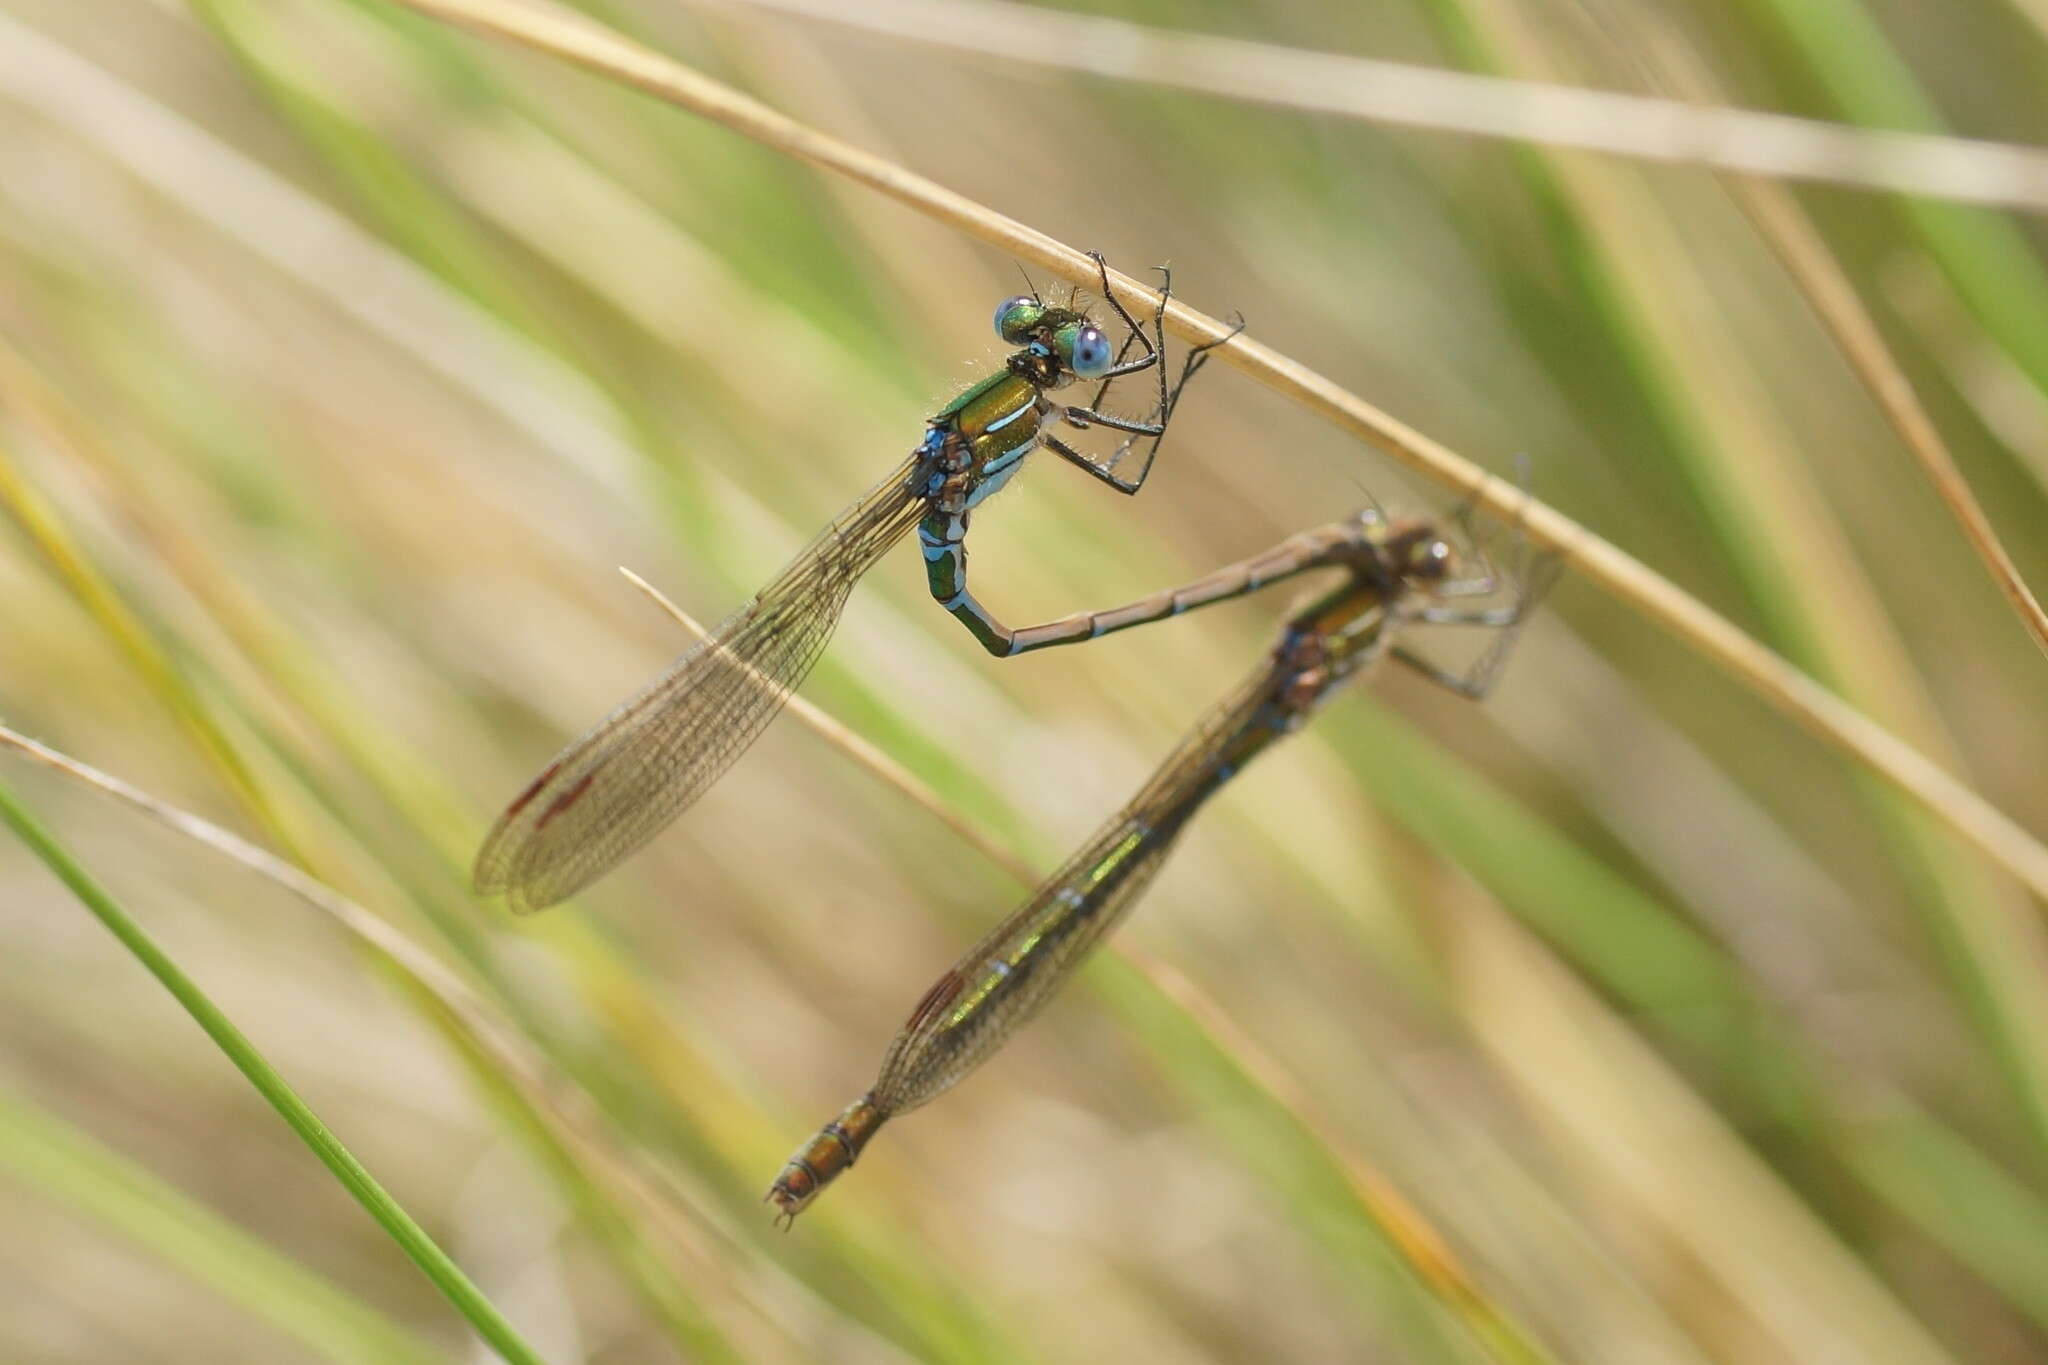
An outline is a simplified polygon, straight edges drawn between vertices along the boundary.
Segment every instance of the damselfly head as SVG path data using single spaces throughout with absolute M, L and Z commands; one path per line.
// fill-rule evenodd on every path
M 1090 321 L 1078 308 L 1047 303 L 1034 296 L 1019 295 L 1005 300 L 995 312 L 995 330 L 1005 342 L 1024 348 L 1015 364 L 1022 362 L 1036 381 L 1049 388 L 1073 378 L 1092 379 L 1101 377 L 1113 366 L 1114 352 L 1107 335 Z
M 1030 338 L 1047 312 L 1064 310 L 1051 309 L 1034 295 L 1018 295 L 1005 300 L 996 309 L 994 323 L 997 334 L 1006 342 L 1013 345 L 1022 345 Z
M 1410 518 L 1390 522 L 1378 509 L 1368 509 L 1358 515 L 1365 542 L 1374 547 L 1374 556 L 1384 571 L 1397 578 L 1421 585 L 1453 580 L 1461 572 L 1463 557 L 1434 521 Z
M 1404 577 L 1420 581 L 1437 582 L 1458 577 L 1460 556 L 1449 540 L 1438 534 L 1421 534 L 1406 543 L 1401 571 Z
M 1376 544 L 1383 542 L 1389 528 L 1389 520 L 1383 508 L 1375 501 L 1356 512 L 1355 519 L 1366 540 Z
M 1066 367 L 1079 377 L 1085 379 L 1101 378 L 1109 369 L 1113 359 L 1111 346 L 1105 334 L 1092 324 L 1083 321 L 1055 334 L 1054 345 Z

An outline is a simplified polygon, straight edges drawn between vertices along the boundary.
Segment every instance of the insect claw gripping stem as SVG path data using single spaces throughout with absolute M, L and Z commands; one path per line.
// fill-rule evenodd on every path
M 1424 678 L 1472 701 L 1483 700 L 1497 681 L 1522 626 L 1561 576 L 1564 559 L 1555 553 L 1531 553 L 1527 537 L 1518 535 L 1518 563 L 1507 577 L 1513 587 L 1514 599 L 1504 607 L 1481 609 L 1424 606 L 1407 611 L 1406 620 L 1421 624 L 1483 627 L 1500 632 L 1474 665 L 1460 675 L 1397 643 L 1390 651 L 1392 657 Z M 1438 597 L 1472 596 L 1500 590 L 1501 582 L 1482 545 L 1474 543 L 1485 569 L 1483 577 L 1439 583 L 1435 590 Z M 1519 513 L 1513 528 L 1519 530 Z
M 1144 466 L 1133 485 L 1133 490 L 1142 484 L 1150 468 L 1165 430 L 1187 384 L 1208 362 L 1211 352 L 1235 337 L 1245 329 L 1246 321 L 1239 312 L 1229 332 L 1222 337 L 1191 347 L 1185 355 L 1182 371 L 1170 388 L 1165 388 L 1163 367 L 1161 371 L 1162 391 L 1162 405 L 1158 421 L 1159 431 L 1150 437 L 1152 444 L 1147 453 Z M 1105 463 L 1105 469 L 1112 473 L 1141 436 L 1134 435 L 1121 442 Z M 1162 292 L 1162 315 L 1165 296 Z
M 1144 484 L 1182 386 L 1192 370 L 1185 368 L 1179 380 L 1169 389 L 1164 368 L 1165 340 L 1162 322 L 1173 283 L 1169 265 L 1155 267 L 1162 279 L 1152 319 L 1150 336 L 1110 288 L 1106 259 L 1098 252 L 1088 253 L 1098 267 L 1099 287 L 1104 299 L 1127 330 L 1116 357 L 1085 405 L 1068 407 L 1061 414 L 1062 420 L 1078 430 L 1100 425 L 1129 434 L 1105 460 L 1092 459 L 1048 434 L 1047 441 L 1056 451 L 1121 492 L 1133 495 Z M 1141 421 L 1119 417 L 1100 411 L 1100 405 L 1114 379 L 1150 368 L 1156 372 L 1158 384 L 1157 406 L 1152 417 Z M 1137 441 L 1149 438 L 1152 442 L 1143 467 L 1134 478 L 1120 478 L 1115 471 Z M 1124 360 L 1133 341 L 1142 346 L 1145 353 L 1135 360 Z
M 1087 254 L 1097 263 L 1101 292 L 1105 301 L 1126 328 L 1126 338 L 1119 351 L 1117 361 L 1104 375 L 1088 407 L 1098 404 L 1114 378 L 1148 368 L 1164 351 L 1163 319 L 1166 303 L 1171 293 L 1171 268 L 1163 264 L 1155 268 L 1161 276 L 1161 283 L 1153 320 L 1153 336 L 1148 337 L 1139 323 L 1115 295 L 1109 284 L 1106 258 L 1099 252 L 1092 251 Z M 1124 362 L 1123 357 L 1133 340 L 1145 348 L 1146 355 L 1137 360 Z M 1165 404 L 1165 384 L 1162 370 L 1160 377 L 1161 405 Z

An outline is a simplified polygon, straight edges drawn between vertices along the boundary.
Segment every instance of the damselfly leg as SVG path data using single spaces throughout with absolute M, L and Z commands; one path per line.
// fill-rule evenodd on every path
M 1076 430 L 1100 426 L 1126 433 L 1106 459 L 1090 456 L 1049 432 L 1043 442 L 1064 458 L 1122 493 L 1134 494 L 1145 484 L 1170 418 L 1188 381 L 1207 363 L 1211 352 L 1243 331 L 1246 322 L 1239 316 L 1228 335 L 1188 349 L 1179 375 L 1169 386 L 1163 360 L 1165 345 L 1163 323 L 1172 285 L 1171 267 L 1156 267 L 1162 279 L 1149 335 L 1111 291 L 1104 257 L 1090 252 L 1098 267 L 1101 293 L 1127 330 L 1115 363 L 1085 405 L 1066 407 L 1061 418 Z M 1140 420 L 1107 414 L 1100 408 L 1114 378 L 1149 369 L 1153 370 L 1158 380 L 1157 406 L 1148 418 Z M 1143 463 L 1134 476 L 1124 477 L 1116 472 L 1129 451 L 1140 441 L 1148 442 Z M 1141 346 L 1145 354 L 1127 363 L 1124 358 L 1134 341 Z
M 1417 624 L 1476 627 L 1498 632 L 1484 653 L 1464 671 L 1449 669 L 1401 643 L 1391 649 L 1393 659 L 1428 680 L 1470 700 L 1482 700 L 1496 683 L 1523 623 L 1560 576 L 1563 562 L 1557 553 L 1538 553 L 1522 529 L 1520 508 L 1508 528 L 1516 546 L 1514 567 L 1505 573 L 1496 568 L 1491 556 L 1490 537 L 1476 534 L 1471 515 L 1478 502 L 1479 486 L 1452 513 L 1474 560 L 1473 570 L 1437 584 L 1433 596 L 1437 601 L 1411 606 L 1406 619 Z M 1447 604 L 1443 599 L 1472 599 L 1498 595 L 1510 584 L 1514 590 L 1508 603 L 1489 608 Z M 1523 490 L 1526 494 L 1526 467 L 1522 471 Z

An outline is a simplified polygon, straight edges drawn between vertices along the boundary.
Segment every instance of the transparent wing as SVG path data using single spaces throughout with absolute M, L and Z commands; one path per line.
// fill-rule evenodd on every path
M 1083 906 L 1069 906 L 1056 898 L 1063 887 L 1050 882 L 1009 922 L 1002 933 L 956 964 L 928 992 L 891 1048 L 871 1096 L 886 1114 L 901 1114 L 944 1093 L 995 1053 L 1046 1004 L 1075 972 L 1093 948 L 1139 898 L 1165 860 L 1173 839 L 1169 836 L 1135 850 L 1113 886 Z
M 1063 987 L 1093 949 L 1129 912 L 1166 860 L 1179 834 L 1204 800 L 1227 781 L 1236 764 L 1284 732 L 1268 728 L 1264 708 L 1277 676 L 1271 666 L 1256 673 L 1200 721 L 1129 804 L 1107 822 L 1021 905 L 932 985 L 889 1050 L 871 1097 L 887 1114 L 901 1113 L 941 1094 L 992 1055 Z
M 812 666 L 834 628 L 853 586 L 878 557 L 916 525 L 924 504 L 910 486 L 917 460 L 913 457 L 827 528 L 755 598 L 555 758 L 503 812 L 478 853 L 474 883 L 481 894 L 504 893 L 513 909 L 527 913 L 558 902 L 602 875 L 654 836 L 716 780 L 759 735 Z

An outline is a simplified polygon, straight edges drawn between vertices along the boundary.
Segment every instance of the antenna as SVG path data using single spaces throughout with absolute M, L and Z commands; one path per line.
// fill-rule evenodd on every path
M 1036 288 L 1021 263 L 1013 262 L 1024 281 L 1026 287 L 1034 301 L 1042 306 L 1044 301 L 1040 297 Z

